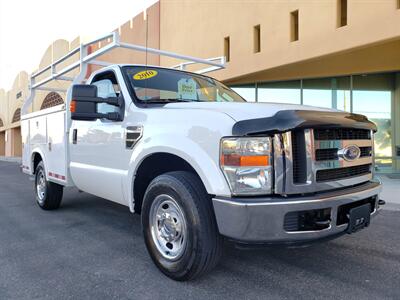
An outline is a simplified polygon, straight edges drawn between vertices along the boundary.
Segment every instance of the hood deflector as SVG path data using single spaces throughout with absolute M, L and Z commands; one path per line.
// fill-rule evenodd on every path
M 253 135 L 265 133 L 280 133 L 290 131 L 296 129 L 319 128 L 352 128 L 372 130 L 376 132 L 377 128 L 375 124 L 367 119 L 364 115 L 355 114 L 344 112 L 330 112 L 322 111 L 300 110 L 285 110 L 277 112 L 273 117 L 244 120 L 236 122 L 232 129 L 232 134 L 235 136 L 240 136 Z

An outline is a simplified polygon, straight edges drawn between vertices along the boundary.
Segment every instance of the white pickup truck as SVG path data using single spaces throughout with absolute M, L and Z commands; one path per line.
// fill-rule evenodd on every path
M 379 199 L 381 183 L 373 178 L 373 153 L 375 125 L 364 116 L 314 107 L 268 103 L 248 103 L 232 90 L 216 80 L 206 76 L 174 69 L 139 65 L 110 65 L 91 74 L 84 84 L 74 84 L 68 89 L 66 104 L 37 112 L 24 114 L 22 118 L 23 152 L 23 172 L 35 176 L 35 194 L 38 205 L 47 211 L 60 207 L 64 186 L 75 186 L 80 190 L 127 206 L 131 211 L 141 215 L 145 243 L 153 261 L 162 272 L 176 280 L 192 279 L 212 269 L 218 263 L 224 238 L 245 244 L 293 243 L 314 241 L 354 232 L 369 225 L 371 217 L 375 215 L 383 201 Z M 32 81 L 31 88 L 38 89 L 48 81 L 44 80 L 39 85 Z M 52 75 L 53 80 L 70 69 Z

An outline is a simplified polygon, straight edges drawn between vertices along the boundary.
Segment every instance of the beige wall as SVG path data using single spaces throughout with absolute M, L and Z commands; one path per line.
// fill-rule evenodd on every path
M 3 131 L 4 132 L 0 132 L 0 156 L 4 156 L 5 154 L 5 132 Z
M 146 30 L 147 30 L 147 47 L 152 48 L 160 49 L 160 4 L 157 3 L 146 10 L 147 16 L 147 21 L 145 20 L 143 13 L 141 13 L 122 25 L 116 30 L 119 32 L 121 41 L 128 43 L 146 46 Z M 116 63 L 137 64 L 146 64 L 146 54 L 143 52 L 134 51 L 123 49 L 115 49 L 115 50 L 99 57 L 100 60 Z M 147 63 L 151 65 L 160 65 L 160 60 L 158 55 L 147 54 Z M 92 52 L 108 44 L 106 41 L 100 43 L 96 46 L 92 47 Z M 100 67 L 92 66 L 91 71 Z M 147 25 L 147 29 L 146 28 L 146 21 Z
M 395 81 L 395 87 L 396 85 L 394 96 L 394 106 L 393 104 L 394 110 L 393 117 L 394 127 L 393 125 L 394 130 L 393 134 L 394 140 L 394 147 L 393 156 L 396 157 L 396 146 L 400 147 L 400 72 L 396 74 Z M 393 167 L 398 170 L 400 170 L 400 156 L 398 156 L 395 160 L 394 165 Z
M 5 149 L 5 156 L 21 156 L 22 154 L 22 144 L 21 131 L 20 127 L 15 127 L 17 128 L 11 128 L 7 130 L 6 130 L 5 134 L 6 138 Z
M 224 38 L 230 36 L 230 61 L 225 69 L 209 74 L 230 84 L 264 81 L 269 81 L 391 71 L 400 71 L 400 9 L 396 9 L 396 0 L 348 0 L 348 25 L 337 29 L 337 0 L 262 0 L 258 1 L 236 0 L 227 1 L 191 0 L 161 0 L 147 10 L 148 18 L 148 46 L 204 58 L 220 56 L 224 55 Z M 28 93 L 28 73 L 24 71 L 18 74 L 10 91 L 0 90 L 0 116 L 5 124 L 0 133 L 8 130 L 7 154 L 18 153 L 18 146 L 15 141 L 18 133 L 18 123 L 10 124 L 16 109 L 20 108 Z M 122 41 L 146 46 L 146 23 L 142 13 L 115 29 L 120 33 Z M 49 64 L 81 44 L 81 37 L 71 41 L 59 39 L 50 44 L 38 65 L 38 69 Z M 146 54 L 118 49 L 97 59 L 120 63 L 145 64 Z M 295 10 L 299 10 L 299 41 L 290 42 L 290 13 Z M 179 62 L 171 58 L 148 55 L 147 62 L 155 65 L 172 66 Z M 254 41 L 253 28 L 257 25 L 261 26 L 261 52 L 254 53 Z M 396 102 L 394 108 L 396 120 L 400 120 L 400 79 L 397 79 Z M 33 110 L 39 110 L 48 92 L 38 92 L 34 102 Z M 62 81 L 50 82 L 49 87 L 66 88 L 70 82 Z M 400 131 L 398 123 L 395 132 L 397 144 L 400 144 Z M 91 52 L 106 45 L 108 40 L 92 47 Z M 77 54 L 62 65 L 58 69 L 77 59 Z M 65 76 L 74 76 L 80 69 L 76 70 Z M 36 79 L 40 80 L 49 75 L 49 72 Z M 20 91 L 23 97 L 15 98 Z M 92 66 L 89 71 L 93 71 L 96 67 Z M 66 94 L 60 93 L 64 100 Z M 1 134 L 0 136 L 0 156 L 1 152 Z
M 352 52 L 400 38 L 400 10 L 396 8 L 396 0 L 369 1 L 365 0 L 348 0 L 348 26 L 337 28 L 337 0 L 299 1 L 232 1 L 172 0 L 161 0 L 160 47 L 164 49 L 202 57 L 213 57 L 223 55 L 223 41 L 225 36 L 230 36 L 231 52 L 231 59 L 225 70 L 215 72 L 214 76 L 225 81 L 234 81 L 238 78 L 262 71 L 268 79 L 274 79 L 273 75 L 268 74 L 269 69 L 274 72 L 284 67 L 287 73 L 301 72 L 296 63 L 314 60 L 313 66 L 326 74 L 333 75 L 341 74 L 343 70 L 336 68 L 330 72 L 323 66 L 318 68 L 324 58 L 334 54 L 338 57 L 347 53 L 350 62 Z M 299 10 L 299 41 L 290 42 L 290 11 Z M 261 26 L 261 52 L 253 53 L 253 28 L 256 24 Z M 376 63 L 370 69 L 382 71 L 399 67 L 400 59 L 389 65 Z M 160 62 L 166 66 L 175 64 L 174 60 L 162 57 Z M 357 71 L 368 72 L 368 67 L 362 68 L 358 65 L 354 65 Z M 392 57 L 400 58 L 398 54 L 391 53 Z M 380 52 L 381 57 L 385 57 L 385 52 Z M 312 76 L 320 76 L 315 71 Z M 351 72 L 347 67 L 346 72 Z
M 0 133 L 3 129 L 4 130 L 6 123 L 7 125 L 8 119 L 7 120 L 8 113 L 8 98 L 7 94 L 4 89 L 0 89 L 0 118 L 3 122 L 4 127 L 0 127 Z
M 7 119 L 7 123 L 6 127 L 8 128 L 20 126 L 20 122 L 12 122 L 14 114 L 17 110 L 21 108 L 28 94 L 28 75 L 25 71 L 21 71 L 16 77 L 14 81 L 13 85 L 11 89 L 8 93 L 8 101 L 7 108 L 8 106 Z

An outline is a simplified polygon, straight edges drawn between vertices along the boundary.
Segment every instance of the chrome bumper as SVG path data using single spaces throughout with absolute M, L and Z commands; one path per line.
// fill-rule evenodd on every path
M 213 204 L 219 230 L 222 235 L 238 241 L 252 243 L 268 243 L 281 242 L 285 243 L 309 241 L 326 238 L 345 232 L 349 224 L 337 225 L 338 206 L 343 205 L 377 196 L 376 204 L 371 216 L 375 216 L 379 210 L 378 200 L 381 189 L 381 183 L 376 181 L 371 181 L 362 185 L 330 192 L 326 192 L 311 196 L 285 197 L 245 198 L 229 198 L 217 197 L 213 198 Z M 284 226 L 284 219 L 286 214 L 290 212 L 313 210 L 316 209 L 330 209 L 330 223 L 329 227 L 321 230 L 303 231 L 285 231 Z

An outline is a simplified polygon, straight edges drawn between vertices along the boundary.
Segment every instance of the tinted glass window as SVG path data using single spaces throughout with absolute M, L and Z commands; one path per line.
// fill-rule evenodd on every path
M 140 101 L 147 102 L 156 102 L 166 100 L 170 101 L 219 102 L 244 102 L 245 100 L 232 90 L 221 83 L 211 78 L 186 72 L 176 70 L 148 67 L 134 67 L 125 67 L 123 70 L 136 96 Z

